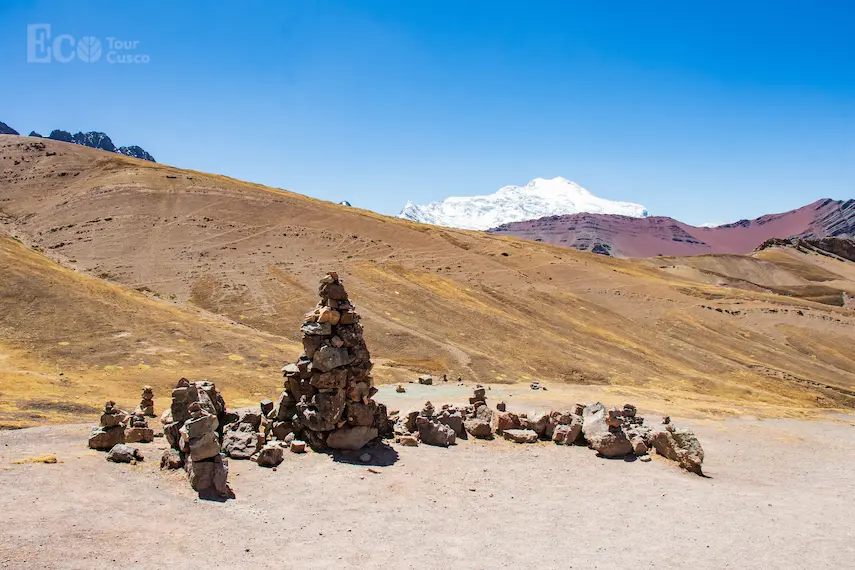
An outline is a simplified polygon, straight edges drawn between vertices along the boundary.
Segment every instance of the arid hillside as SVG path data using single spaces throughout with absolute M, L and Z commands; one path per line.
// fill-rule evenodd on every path
M 233 398 L 258 399 L 257 392 L 272 397 L 280 388 L 279 364 L 295 357 L 301 316 L 315 304 L 318 277 L 328 270 L 338 270 L 360 312 L 379 381 L 402 380 L 418 372 L 446 373 L 483 382 L 539 381 L 592 385 L 670 407 L 683 406 L 698 411 L 792 414 L 855 406 L 855 316 L 851 308 L 831 306 L 762 287 L 730 287 L 711 281 L 701 269 L 674 271 L 683 261 L 622 260 L 508 237 L 422 225 L 219 176 L 178 169 L 69 144 L 26 137 L 0 136 L 0 229 L 21 242 L 2 241 L 0 328 L 0 402 L 11 410 L 17 403 L 43 396 L 54 401 L 75 391 L 56 378 L 58 364 L 99 387 L 84 398 L 94 405 L 113 383 L 124 387 L 185 376 L 210 376 Z M 17 392 L 22 376 L 52 378 L 50 387 Z M 194 338 L 195 352 L 179 347 L 179 337 Z M 852 273 L 833 272 L 847 282 Z

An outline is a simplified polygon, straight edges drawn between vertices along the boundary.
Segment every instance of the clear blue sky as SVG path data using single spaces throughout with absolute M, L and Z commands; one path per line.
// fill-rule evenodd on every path
M 796 207 L 822 197 L 855 198 L 855 9 L 850 2 L 651 1 L 477 2 L 439 0 L 228 2 L 3 1 L 0 5 L 0 119 L 20 131 L 102 130 L 118 145 L 139 144 L 163 163 L 224 174 L 395 215 L 408 198 L 421 203 L 449 196 L 488 193 L 506 184 L 522 184 L 535 177 L 565 176 L 603 197 L 643 203 L 653 214 L 670 215 L 691 223 L 733 220 Z M 53 35 L 96 36 L 104 42 L 104 55 L 98 63 L 27 63 L 27 24 L 50 23 Z M 134 53 L 150 57 L 148 64 L 106 64 L 107 36 L 140 42 Z

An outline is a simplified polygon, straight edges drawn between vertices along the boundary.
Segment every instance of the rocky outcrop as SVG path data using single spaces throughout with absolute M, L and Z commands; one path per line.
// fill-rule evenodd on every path
M 120 147 L 115 151 L 119 154 L 135 158 L 152 162 L 156 162 L 152 155 L 137 145 L 130 146 L 124 146 Z
M 108 135 L 102 132 L 93 131 L 91 132 L 78 132 L 73 135 L 67 131 L 57 129 L 52 131 L 47 138 L 58 141 L 70 143 L 133 157 L 148 161 L 155 162 L 154 157 L 137 145 L 116 147 Z M 30 136 L 42 136 L 32 132 Z
M 19 133 L 14 129 L 2 122 L 0 122 L 0 135 L 19 135 Z

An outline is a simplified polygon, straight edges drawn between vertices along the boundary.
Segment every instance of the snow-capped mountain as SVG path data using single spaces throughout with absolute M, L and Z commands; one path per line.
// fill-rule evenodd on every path
M 450 197 L 440 202 L 418 205 L 408 201 L 398 217 L 429 224 L 465 229 L 486 230 L 510 222 L 538 219 L 545 216 L 580 213 L 618 214 L 635 217 L 647 217 L 648 211 L 639 204 L 607 200 L 596 196 L 577 184 L 564 178 L 558 177 L 551 179 L 536 178 L 524 186 L 507 186 L 490 195 L 465 197 Z

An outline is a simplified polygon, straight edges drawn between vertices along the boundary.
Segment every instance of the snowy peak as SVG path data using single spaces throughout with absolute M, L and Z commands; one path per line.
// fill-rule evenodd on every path
M 545 216 L 580 213 L 618 214 L 635 217 L 644 217 L 649 214 L 643 206 L 634 203 L 613 201 L 597 197 L 576 183 L 561 177 L 551 179 L 536 178 L 523 186 L 506 186 L 489 195 L 464 197 L 450 197 L 440 202 L 418 205 L 408 201 L 398 217 L 423 223 L 464 229 L 485 230 L 510 222 L 538 219 Z

